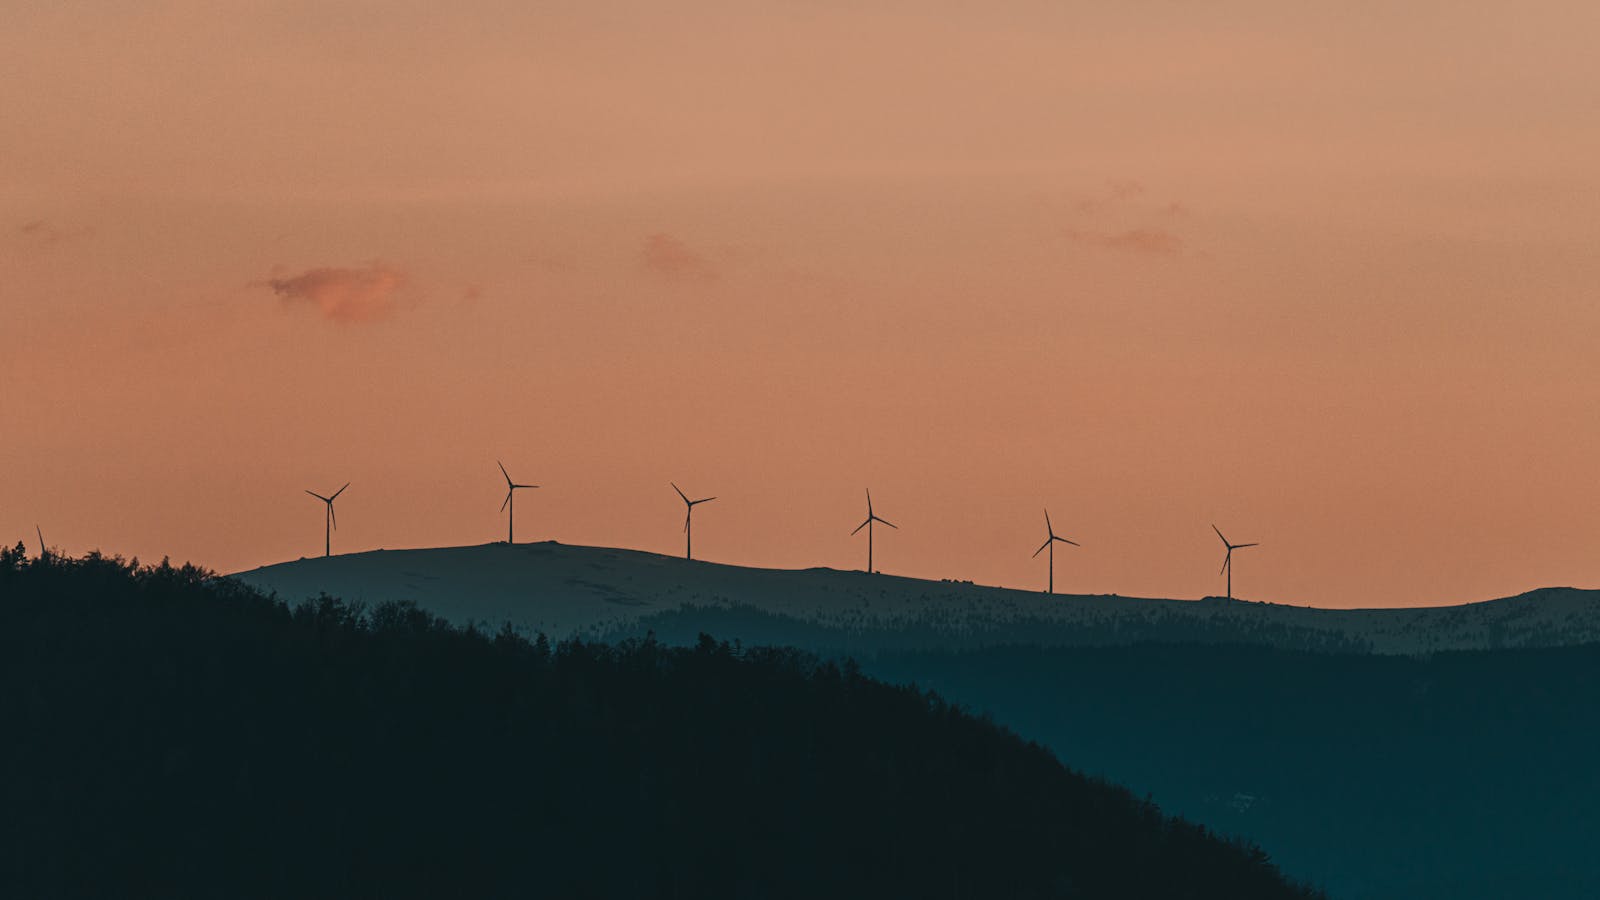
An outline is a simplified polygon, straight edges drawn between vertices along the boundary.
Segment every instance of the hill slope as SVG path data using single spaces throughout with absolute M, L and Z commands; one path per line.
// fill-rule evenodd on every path
M 1600 805 L 1600 782 L 1584 751 L 1600 739 L 1591 711 L 1600 701 L 1600 592 L 1554 588 L 1494 601 L 1447 608 L 1328 611 L 1256 603 L 1061 596 L 826 570 L 784 572 L 735 568 L 624 551 L 542 544 L 365 554 L 270 567 L 241 577 L 295 596 L 321 588 L 371 600 L 408 597 L 457 620 L 501 620 L 618 640 L 652 633 L 667 643 L 692 644 L 701 631 L 753 644 L 788 644 L 857 657 L 866 672 L 893 682 L 918 684 L 981 711 L 1091 773 L 1148 793 L 1164 808 L 1257 842 L 1293 871 L 1349 900 L 1400 896 L 1457 900 L 1534 896 L 1576 900 L 1600 895 L 1600 868 L 1586 847 L 1591 810 Z
M 106 559 L 25 561 L 18 551 L 0 550 L 0 715 L 12 738 L 0 743 L 0 893 L 17 896 L 309 896 L 1298 898 L 1312 895 L 1285 882 L 1260 852 L 1163 815 L 1121 789 L 1068 772 L 1049 753 L 922 694 L 786 651 L 735 652 L 708 639 L 687 650 L 638 641 L 615 649 L 463 632 L 409 606 L 384 604 L 361 615 L 332 600 L 290 610 L 234 583 L 188 568 L 133 569 Z
M 1600 807 L 1600 775 L 1592 753 L 1600 738 L 1600 646 L 1444 652 L 1423 657 L 1305 652 L 1260 647 L 1144 644 L 1135 646 L 884 652 L 862 662 L 865 672 L 890 682 L 919 684 L 1046 745 L 1077 768 L 1150 795 L 1163 809 L 1259 843 L 1285 868 L 1344 900 L 1501 900 L 1508 897 L 1581 900 L 1600 896 L 1600 860 L 1592 851 L 1594 810 Z
M 1435 608 L 1330 610 L 1209 598 L 1199 601 L 1060 595 L 824 569 L 768 570 L 722 565 L 634 551 L 543 543 L 373 552 L 295 561 L 238 573 L 236 579 L 294 602 L 323 592 L 353 601 L 409 600 L 454 622 L 512 623 L 522 633 L 542 632 L 556 638 L 577 635 L 627 636 L 653 630 L 664 639 L 687 641 L 704 630 L 726 639 L 858 652 L 889 648 L 972 648 L 1020 643 L 1048 646 L 1123 645 L 1143 641 L 1242 643 L 1301 649 L 1342 650 L 1399 654 L 1506 647 L 1562 646 L 1600 641 L 1600 592 L 1555 588 L 1490 602 Z

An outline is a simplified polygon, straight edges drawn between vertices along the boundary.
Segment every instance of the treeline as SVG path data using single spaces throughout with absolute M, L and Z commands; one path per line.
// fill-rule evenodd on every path
M 11 896 L 664 897 L 950 897 L 1287 898 L 1313 895 L 1286 882 L 1260 851 L 1171 818 L 1119 788 L 1071 773 L 1045 751 L 916 689 L 892 687 L 794 651 L 738 648 L 703 637 L 693 648 L 671 649 L 649 639 L 610 646 L 459 629 L 407 605 L 364 608 L 325 598 L 293 608 L 194 567 L 145 566 L 105 557 L 27 559 L 20 546 L 0 555 L 0 894 Z
M 1031 616 L 991 617 L 976 600 L 961 608 L 923 612 L 890 626 L 864 615 L 857 621 L 821 621 L 768 611 L 749 604 L 688 604 L 620 625 L 608 625 L 585 636 L 611 643 L 653 632 L 664 644 L 691 645 L 700 632 L 739 635 L 750 643 L 796 646 L 826 655 L 844 653 L 864 658 L 878 653 L 955 652 L 1014 647 L 1119 647 L 1146 643 L 1254 645 L 1323 653 L 1370 652 L 1370 642 L 1333 631 L 1272 621 L 1249 612 L 1200 616 L 1161 609 L 1064 621 Z

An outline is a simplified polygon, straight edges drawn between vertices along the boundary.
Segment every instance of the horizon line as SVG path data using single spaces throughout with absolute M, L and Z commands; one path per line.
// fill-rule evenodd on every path
M 525 549 L 552 545 L 569 549 L 630 553 L 656 557 L 664 561 L 693 565 L 697 564 L 760 572 L 786 573 L 831 572 L 846 575 L 867 575 L 934 584 L 963 585 L 971 588 L 1059 598 L 1112 598 L 1124 600 L 1187 603 L 1198 603 L 1210 600 L 1326 612 L 1387 611 L 1445 609 L 1513 599 L 1542 591 L 1561 590 L 1600 591 L 1600 588 L 1583 588 L 1570 585 L 1543 585 L 1515 593 L 1475 600 L 1416 605 L 1331 607 L 1266 600 L 1253 600 L 1213 594 L 1189 598 L 1177 596 L 1157 597 L 1101 592 L 1083 592 L 1047 594 L 1035 589 L 983 584 L 964 579 L 936 578 L 879 572 L 868 573 L 863 569 L 842 569 L 823 565 L 793 568 L 762 566 L 697 559 L 686 559 L 676 554 L 619 546 L 566 543 L 552 539 L 513 544 L 499 541 L 460 545 L 405 547 L 381 547 L 325 556 L 303 556 L 219 575 L 229 578 L 272 567 L 376 553 L 468 550 L 498 547 Z

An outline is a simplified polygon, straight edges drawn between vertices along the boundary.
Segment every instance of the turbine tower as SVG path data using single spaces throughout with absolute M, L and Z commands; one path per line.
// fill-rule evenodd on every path
M 870 494 L 870 489 L 867 489 L 868 518 L 851 533 L 852 536 L 864 528 L 868 529 L 869 541 L 869 550 L 867 571 L 870 575 L 873 571 L 873 531 L 872 524 L 876 521 L 898 530 L 896 526 L 886 520 L 876 516 L 873 510 Z
M 308 490 L 304 491 L 324 502 L 326 506 L 325 527 L 325 557 L 331 556 L 331 530 L 336 529 L 336 517 L 334 513 L 333 502 L 350 484 L 348 482 L 331 496 L 324 496 Z
M 1231 601 L 1231 555 L 1234 550 L 1260 545 L 1254 542 L 1235 545 L 1228 542 L 1217 527 L 1213 524 L 1213 529 L 1224 544 L 1227 549 L 1224 563 L 1219 574 L 1227 573 L 1227 598 Z
M 692 559 L 692 511 L 696 505 L 716 499 L 714 496 L 695 500 L 691 500 L 677 487 L 675 483 L 671 483 L 673 488 L 686 504 L 686 516 L 684 530 L 686 537 L 686 559 Z
M 501 507 L 501 511 L 508 511 L 508 545 L 514 543 L 513 537 L 514 533 L 514 493 L 515 489 L 532 488 L 538 488 L 538 485 L 524 484 L 518 484 L 513 482 L 502 463 L 497 460 L 497 464 L 502 472 L 508 487 L 506 498 Z
M 1053 547 L 1056 542 L 1065 543 L 1076 547 L 1080 545 L 1070 540 L 1055 535 L 1046 508 L 1045 515 L 1047 526 L 1047 539 L 1033 555 L 1033 559 L 1037 557 L 1039 553 L 1049 549 L 1049 576 L 1047 594 L 1053 594 Z

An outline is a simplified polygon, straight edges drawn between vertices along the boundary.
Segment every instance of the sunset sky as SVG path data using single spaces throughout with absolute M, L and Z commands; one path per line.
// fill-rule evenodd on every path
M 718 501 L 696 509 L 696 556 L 749 566 L 862 568 L 864 487 L 899 532 L 879 532 L 876 561 L 886 573 L 1043 589 L 1043 508 L 1080 548 L 1057 553 L 1057 590 L 1185 597 L 1222 593 L 1220 527 L 1234 542 L 1262 542 L 1236 557 L 1235 592 L 1243 598 L 1336 607 L 1467 602 L 1549 585 L 1600 586 L 1600 3 L 1290 3 L 858 2 L 54 2 L 0 0 L 0 539 L 121 553 L 235 570 L 322 552 L 322 493 L 343 485 L 335 552 L 503 540 L 501 459 L 519 481 L 518 538 L 682 552 L 682 505 L 667 482 Z

